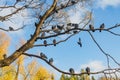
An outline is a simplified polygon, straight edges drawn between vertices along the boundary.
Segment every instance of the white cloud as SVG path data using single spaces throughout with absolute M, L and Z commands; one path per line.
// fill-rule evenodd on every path
M 102 70 L 106 68 L 102 62 L 100 61 L 94 60 L 96 61 L 90 61 L 89 63 L 81 65 L 81 68 L 84 69 L 87 67 L 90 67 L 91 71 L 95 72 L 98 71 Z
M 97 0 L 97 6 L 103 8 L 103 9 L 107 7 L 107 6 L 111 6 L 116 7 L 120 5 L 120 0 Z

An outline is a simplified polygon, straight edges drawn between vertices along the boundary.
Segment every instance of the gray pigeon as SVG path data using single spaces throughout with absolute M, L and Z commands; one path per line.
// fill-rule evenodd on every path
M 70 68 L 69 71 L 71 74 L 74 74 L 74 69 L 72 68 Z
M 53 64 L 53 58 L 50 58 L 49 61 L 50 64 Z
M 90 74 L 90 68 L 88 66 L 86 69 L 86 72 L 89 76 Z
M 45 39 L 44 42 L 43 41 L 45 48 L 47 45 L 47 41 Z
M 15 29 L 13 27 L 9 27 L 9 30 L 12 31 Z
M 95 32 L 94 27 L 94 26 L 90 24 L 89 27 L 91 31 L 92 29 L 92 32 Z
M 54 46 L 56 46 L 56 39 L 54 39 L 53 42 Z
M 45 32 L 42 32 L 41 37 L 44 38 L 45 36 Z
M 104 23 L 100 25 L 100 33 L 104 28 L 105 26 Z
M 40 56 L 41 58 L 46 59 L 47 59 L 47 56 L 43 53 L 41 51 Z
M 6 53 L 5 55 L 4 53 L 3 58 L 6 59 L 7 57 Z

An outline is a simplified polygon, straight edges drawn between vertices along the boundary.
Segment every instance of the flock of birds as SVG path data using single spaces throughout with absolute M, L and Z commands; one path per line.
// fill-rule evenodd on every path
M 60 34 L 62 30 L 64 30 L 68 33 L 70 33 L 70 30 L 73 29 L 73 32 L 74 34 L 78 32 L 77 30 L 79 27 L 79 25 L 75 23 L 68 23 L 66 27 L 63 26 L 65 25 L 56 25 L 51 27 L 53 28 L 51 28 L 54 33 Z M 105 25 L 103 22 L 100 26 L 99 31 L 100 33 L 103 29 L 104 30 Z M 90 24 L 89 26 L 89 30 L 93 32 L 95 32 L 94 26 Z M 80 38 L 79 38 L 77 43 L 78 43 L 79 46 L 82 47 L 82 43 Z M 40 38 L 41 36 L 41 39 L 45 37 L 46 33 L 44 32 L 42 32 Z M 56 39 L 53 39 L 53 44 L 55 47 L 57 43 Z M 47 41 L 45 40 L 44 39 L 43 43 L 46 48 L 47 45 Z

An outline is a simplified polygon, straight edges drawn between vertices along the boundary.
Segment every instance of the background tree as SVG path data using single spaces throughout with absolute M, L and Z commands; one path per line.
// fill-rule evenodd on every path
M 39 63 L 35 62 L 37 61 L 32 61 L 27 65 L 28 66 L 24 65 L 24 61 L 26 56 L 22 55 L 12 64 L 12 65 L 4 67 L 0 69 L 0 80 L 19 80 L 19 74 L 21 77 L 20 79 L 25 80 L 35 80 L 33 79 L 38 80 L 44 80 L 42 79 L 50 80 L 54 80 L 54 75 L 49 73 L 45 68 L 39 65 L 41 67 L 37 67 Z M 0 59 L 4 59 L 3 53 L 5 53 L 7 55 L 8 52 L 8 48 L 10 43 L 10 39 L 8 35 L 3 32 L 1 32 L 0 35 L 2 38 L 0 40 L 1 44 L 0 42 Z M 24 42 L 24 40 L 21 40 L 20 44 L 18 44 L 19 46 L 23 44 Z M 27 66 L 27 70 L 25 69 Z M 7 57 L 6 55 L 6 59 Z
M 97 74 L 102 73 L 105 75 L 110 76 L 110 74 L 112 74 L 116 76 L 116 79 L 118 79 L 117 76 L 117 72 L 118 74 L 120 69 L 119 67 L 115 68 L 111 68 L 109 64 L 110 64 L 110 59 L 116 64 L 119 66 L 120 66 L 119 62 L 113 57 L 109 54 L 105 52 L 99 44 L 98 44 L 93 35 L 92 32 L 98 31 L 102 32 L 105 31 L 117 36 L 119 36 L 119 34 L 117 34 L 113 31 L 110 30 L 120 27 L 119 23 L 114 26 L 108 28 L 104 28 L 104 23 L 100 25 L 100 27 L 99 28 L 95 28 L 92 22 L 92 11 L 85 8 L 90 8 L 92 0 L 65 0 L 67 1 L 61 0 L 50 0 L 52 1 L 46 0 L 14 0 L 10 1 L 6 0 L 0 0 L 1 4 L 0 9 L 1 13 L 0 18 L 0 25 L 5 27 L 0 27 L 0 29 L 7 32 L 7 33 L 17 31 L 22 29 L 26 32 L 28 37 L 27 38 L 26 42 L 16 50 L 16 48 L 11 54 L 11 55 L 6 58 L 0 60 L 0 67 L 3 67 L 8 66 L 14 62 L 16 60 L 22 55 L 30 56 L 31 57 L 35 57 L 43 60 L 44 61 L 56 70 L 62 73 L 72 75 L 80 75 L 87 74 L 87 72 L 81 73 L 72 73 L 63 71 L 54 66 L 53 63 L 54 59 L 47 59 L 47 55 L 46 55 L 42 52 L 40 52 L 40 55 L 29 53 L 27 52 L 30 50 L 36 47 L 40 47 L 55 46 L 61 43 L 66 41 L 76 34 L 78 34 L 83 31 L 88 33 L 94 42 L 101 51 L 106 57 L 107 61 L 107 65 L 108 65 L 107 69 L 101 71 L 91 72 L 89 73 L 92 74 Z M 68 13 L 67 12 L 68 9 L 80 11 L 76 7 L 77 3 L 80 10 L 82 7 L 84 10 L 83 12 L 79 23 L 74 23 L 70 22 L 70 14 Z M 82 47 L 82 43 L 80 37 L 78 43 L 80 47 Z M 60 38 L 58 37 L 62 36 L 65 38 Z M 89 25 L 89 28 L 85 26 Z M 17 28 L 14 28 L 14 26 L 17 26 Z M 26 28 L 29 27 L 29 29 Z M 18 24 L 19 22 L 19 26 Z

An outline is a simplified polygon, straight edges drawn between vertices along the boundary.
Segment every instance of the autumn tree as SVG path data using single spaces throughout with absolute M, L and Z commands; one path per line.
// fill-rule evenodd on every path
M 35 80 L 44 80 L 42 79 L 50 80 L 54 80 L 54 75 L 49 73 L 45 68 L 39 65 L 41 67 L 37 67 L 38 65 L 39 64 L 35 61 L 29 62 L 31 63 L 26 66 L 24 65 L 24 61 L 26 56 L 22 55 L 11 65 L 7 66 L 0 69 L 0 80 L 19 80 L 18 78 L 20 74 L 21 76 L 21 78 L 19 79 L 26 80 L 32 80 L 30 79 Z M 0 40 L 1 44 L 0 42 L 0 58 L 1 60 L 7 57 L 8 56 L 3 56 L 6 55 L 7 55 L 8 51 L 8 48 L 10 43 L 10 39 L 8 35 L 3 32 L 1 32 L 0 35 L 2 38 Z M 24 42 L 24 40 L 21 40 L 20 44 L 18 44 L 19 46 L 23 44 Z M 27 67 L 27 70 L 24 68 Z
M 108 66 L 105 70 L 93 72 L 89 72 L 90 75 L 91 74 L 97 74 L 101 73 L 105 75 L 110 76 L 110 74 L 113 74 L 116 78 L 117 80 L 117 73 L 119 73 L 120 68 L 119 67 L 115 68 L 111 68 L 109 64 L 110 64 L 110 59 L 116 64 L 119 66 L 120 66 L 119 62 L 113 57 L 108 53 L 106 53 L 103 49 L 98 43 L 94 37 L 95 36 L 91 33 L 97 31 L 102 32 L 106 31 L 107 32 L 117 36 L 120 36 L 120 35 L 116 33 L 113 31 L 112 30 L 119 27 L 120 25 L 120 24 L 113 25 L 112 27 L 104 28 L 105 27 L 105 23 L 101 24 L 99 28 L 95 28 L 93 24 L 92 23 L 92 17 L 93 19 L 92 13 L 92 9 L 90 9 L 90 6 L 92 6 L 92 0 L 0 0 L 0 13 L 1 11 L 0 18 L 0 26 L 1 24 L 0 30 L 4 31 L 7 33 L 13 32 L 13 33 L 17 31 L 24 30 L 26 33 L 27 39 L 24 44 L 17 49 L 16 49 L 8 56 L 4 58 L 3 59 L 3 54 L 5 54 L 4 49 L 2 53 L 1 54 L 0 66 L 1 68 L 7 66 L 8 66 L 18 59 L 21 55 L 29 56 L 30 57 L 34 57 L 42 60 L 45 61 L 45 62 L 56 70 L 62 73 L 72 75 L 79 75 L 88 74 L 88 72 L 85 71 L 84 73 L 73 73 L 66 71 L 66 72 L 56 67 L 53 63 L 54 59 L 52 58 L 47 59 L 47 55 L 43 54 L 45 53 L 41 51 L 39 55 L 27 52 L 30 50 L 34 49 L 35 47 L 39 47 L 56 46 L 60 44 L 61 43 L 65 42 L 72 37 L 77 34 L 84 32 L 88 33 L 91 38 L 97 46 L 99 49 L 105 56 L 107 60 L 107 64 Z M 73 11 L 75 10 L 81 12 L 81 17 L 79 23 L 76 23 L 70 22 L 70 16 L 68 12 L 68 10 L 72 10 Z M 77 42 L 80 47 L 82 47 L 81 38 L 79 38 L 78 42 Z M 59 38 L 60 36 L 64 36 L 64 38 Z M 80 15 L 76 13 L 71 14 L 74 15 L 76 15 L 74 14 Z M 85 10 L 83 11 L 83 13 L 81 9 Z M 2 35 L 1 38 L 4 38 Z M 1 47 L 5 47 L 7 46 L 3 46 Z M 90 27 L 85 27 L 88 26 Z

